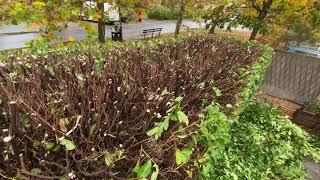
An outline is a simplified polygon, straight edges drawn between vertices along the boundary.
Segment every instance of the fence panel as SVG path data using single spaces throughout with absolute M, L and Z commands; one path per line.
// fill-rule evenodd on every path
M 274 55 L 272 64 L 267 70 L 264 82 L 262 86 L 262 91 L 273 96 L 293 101 L 302 104 L 310 100 L 315 99 L 320 97 L 320 58 L 312 57 L 307 56 L 302 54 L 292 53 L 280 50 L 277 50 L 275 55 Z

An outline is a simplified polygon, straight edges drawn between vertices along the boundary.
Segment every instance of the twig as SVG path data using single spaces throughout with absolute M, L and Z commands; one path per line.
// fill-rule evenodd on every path
M 5 179 L 14 180 L 16 179 L 6 176 L 0 172 L 0 176 L 4 178 Z
M 77 127 L 79 123 L 81 118 L 82 118 L 82 116 L 78 116 L 76 122 L 75 126 L 67 133 L 66 132 L 66 136 L 69 136 Z
M 68 172 L 67 168 L 59 164 L 54 162 L 44 161 L 40 163 L 51 165 L 56 166 L 61 169 L 65 172 Z
M 19 154 L 19 158 L 21 166 L 23 170 L 26 170 L 25 165 L 23 158 L 23 154 Z
M 48 176 L 40 175 L 26 171 L 27 170 L 20 170 L 20 174 L 21 172 L 22 174 L 34 177 L 41 179 L 58 179 L 61 177 L 57 176 Z
M 13 136 L 14 138 L 11 143 L 13 150 L 16 156 L 18 153 L 16 137 L 20 137 L 20 128 L 18 124 L 17 115 L 17 105 L 15 101 L 11 101 L 12 102 L 9 102 L 10 120 L 10 129 L 9 134 Z

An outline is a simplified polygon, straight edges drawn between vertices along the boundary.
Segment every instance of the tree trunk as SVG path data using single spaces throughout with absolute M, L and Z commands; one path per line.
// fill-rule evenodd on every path
M 119 21 L 120 27 L 119 26 L 120 30 L 120 35 L 121 33 L 120 37 L 120 41 L 123 41 L 123 37 L 122 22 L 123 18 L 121 8 L 120 0 L 118 0 L 117 3 L 119 17 Z
M 216 25 L 211 25 L 210 29 L 209 30 L 209 34 L 214 34 L 215 33 Z
M 254 28 L 252 32 L 249 40 L 255 40 L 258 33 L 258 29 L 256 28 Z
M 98 41 L 101 43 L 105 43 L 105 29 L 104 14 L 104 3 L 97 3 L 97 6 L 100 13 L 101 11 L 101 16 L 98 20 Z
M 180 33 L 180 31 L 184 15 L 185 11 L 185 5 L 183 2 L 180 7 L 178 20 L 177 20 L 175 33 L 175 37 L 179 37 L 178 36 Z
M 263 1 L 262 8 L 260 8 L 256 1 L 257 0 L 252 0 L 251 3 L 252 1 L 252 6 L 255 10 L 256 8 L 257 14 L 258 12 L 258 17 L 256 18 L 258 22 L 262 22 L 266 20 L 265 19 L 274 1 L 275 0 L 271 0 Z M 259 31 L 259 29 L 258 27 L 254 27 L 249 40 L 255 40 L 257 35 Z

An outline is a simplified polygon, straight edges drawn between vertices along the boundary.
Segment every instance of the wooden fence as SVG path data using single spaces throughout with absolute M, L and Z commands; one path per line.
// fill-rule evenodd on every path
M 273 62 L 266 72 L 265 80 L 262 86 L 262 91 L 273 96 L 285 99 L 299 103 L 303 104 L 307 101 L 315 99 L 320 98 L 320 58 L 310 57 L 302 54 L 286 52 L 286 51 L 277 50 L 273 58 Z

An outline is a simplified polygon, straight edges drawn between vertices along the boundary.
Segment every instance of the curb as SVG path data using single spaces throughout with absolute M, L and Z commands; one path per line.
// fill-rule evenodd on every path
M 17 35 L 26 34 L 30 34 L 39 33 L 39 31 L 29 31 L 27 32 L 12 32 L 4 33 L 0 33 L 0 36 L 11 35 Z

